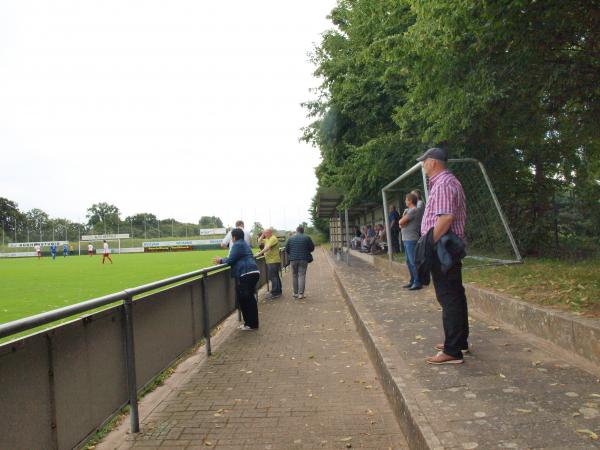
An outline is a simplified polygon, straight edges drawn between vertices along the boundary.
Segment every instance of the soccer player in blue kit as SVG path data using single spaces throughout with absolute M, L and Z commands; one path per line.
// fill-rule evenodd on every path
M 55 243 L 51 244 L 50 248 L 52 259 L 55 260 L 57 251 L 57 247 Z

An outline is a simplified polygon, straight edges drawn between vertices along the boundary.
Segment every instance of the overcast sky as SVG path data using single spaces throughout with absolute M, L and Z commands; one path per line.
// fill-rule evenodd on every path
M 219 215 L 227 225 L 238 219 L 289 229 L 308 217 L 307 211 L 316 186 L 314 168 L 319 162 L 318 150 L 298 141 L 301 127 L 308 123 L 300 103 L 314 97 L 308 90 L 319 85 L 306 55 L 320 39 L 320 34 L 332 25 L 325 19 L 335 4 L 334 0 L 208 2 L 199 0 L 171 1 L 15 1 L 0 1 L 0 195 L 17 202 L 22 211 L 37 207 L 53 216 L 83 221 L 88 205 L 103 201 L 118 205 L 123 217 L 140 212 L 153 212 L 160 217 L 196 222 L 202 215 Z

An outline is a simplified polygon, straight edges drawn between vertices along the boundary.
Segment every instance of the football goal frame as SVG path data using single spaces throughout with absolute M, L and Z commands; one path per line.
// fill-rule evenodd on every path
M 458 159 L 449 159 L 448 164 L 467 164 L 476 165 L 480 171 L 494 206 L 514 254 L 514 259 L 496 258 L 487 256 L 469 255 L 469 257 L 490 264 L 515 264 L 522 263 L 522 258 L 510 228 L 508 222 L 495 193 L 492 183 L 482 162 L 474 158 L 460 158 Z M 388 249 L 388 257 L 389 261 L 393 261 L 393 251 L 388 212 L 388 193 L 394 192 L 394 188 L 409 177 L 421 172 L 421 185 L 413 188 L 421 188 L 427 201 L 429 196 L 427 178 L 423 168 L 422 162 L 418 162 L 394 180 L 381 189 Z

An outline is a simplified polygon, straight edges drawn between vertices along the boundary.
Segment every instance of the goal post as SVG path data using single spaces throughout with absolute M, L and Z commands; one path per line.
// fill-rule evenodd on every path
M 521 263 L 522 259 L 506 218 L 496 195 L 491 181 L 483 164 L 479 160 L 472 158 L 448 159 L 448 167 L 462 184 L 467 202 L 467 222 L 465 226 L 465 237 L 467 245 L 467 257 L 479 264 L 504 264 Z M 421 161 L 410 168 L 382 189 L 382 197 L 388 245 L 388 255 L 389 261 L 393 258 L 388 208 L 394 201 L 403 202 L 405 195 L 415 189 L 423 191 L 425 202 L 429 198 L 427 179 Z
M 84 235 L 80 237 L 78 245 L 78 251 L 81 256 L 81 246 L 82 242 L 86 245 L 95 242 L 101 242 L 105 241 L 110 242 L 118 241 L 118 253 L 121 254 L 121 239 L 127 239 L 131 236 L 126 233 L 123 234 L 114 234 L 92 235 Z

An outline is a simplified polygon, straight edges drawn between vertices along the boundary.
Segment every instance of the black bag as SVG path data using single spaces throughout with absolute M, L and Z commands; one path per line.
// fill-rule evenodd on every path
M 309 253 L 307 261 L 309 263 L 313 262 L 313 258 L 312 253 Z

